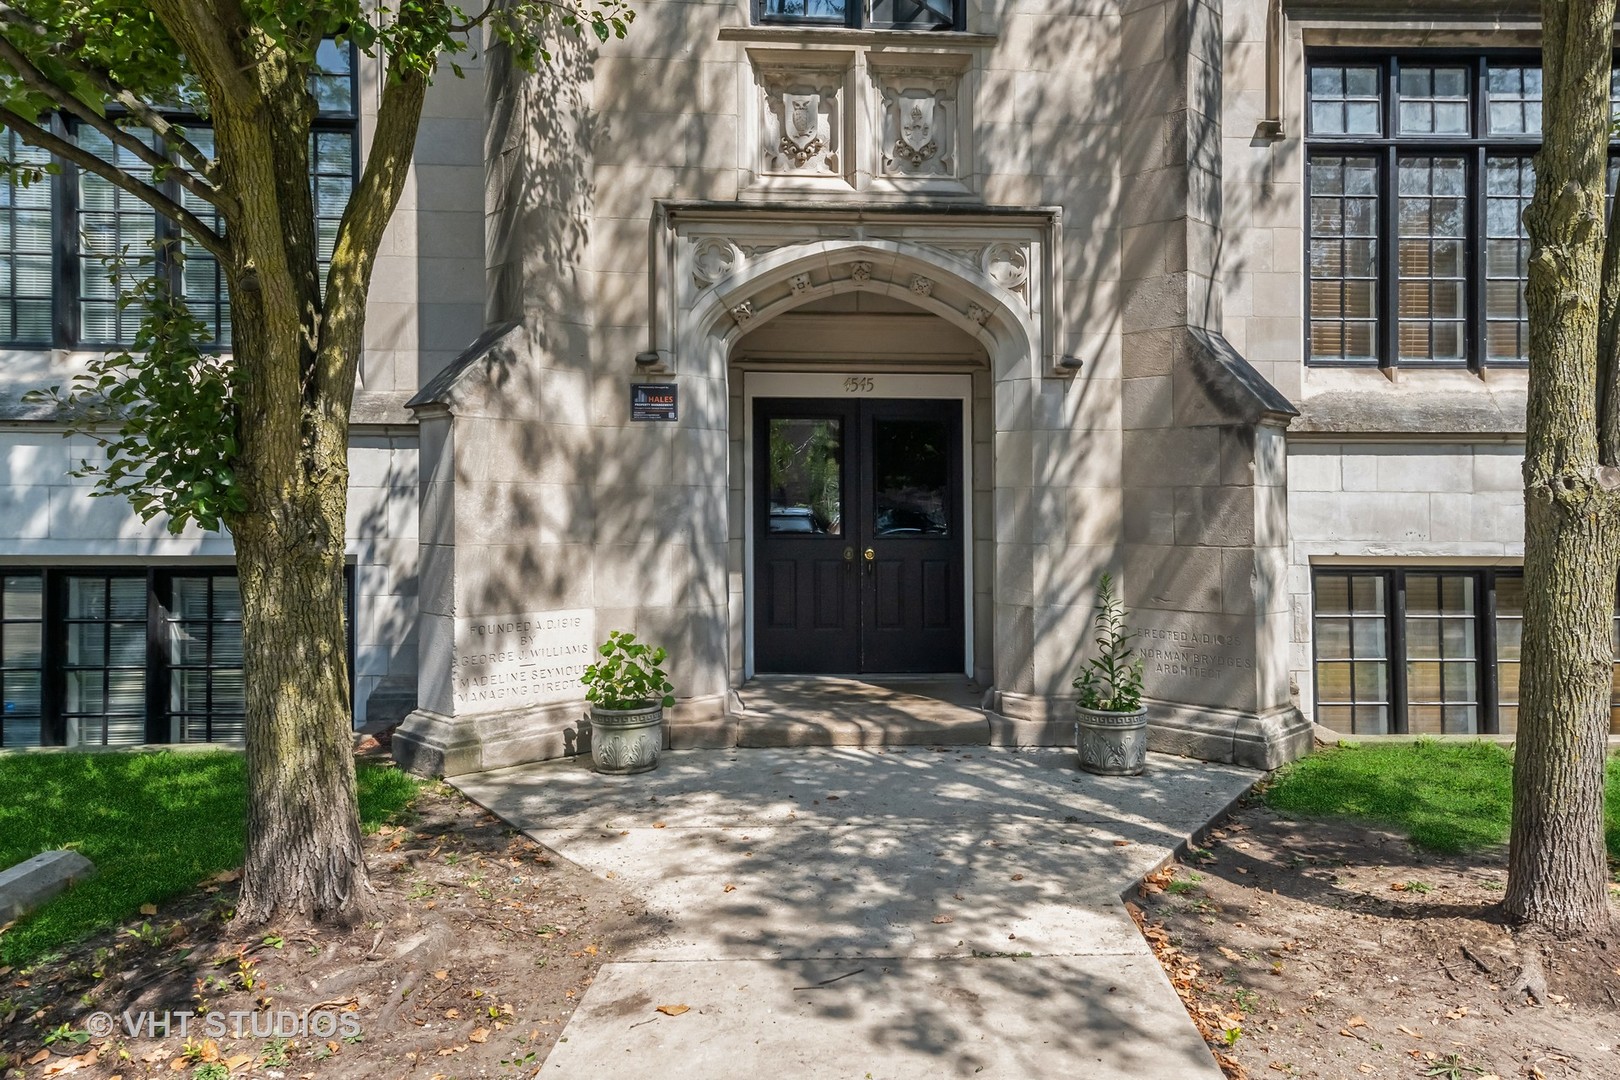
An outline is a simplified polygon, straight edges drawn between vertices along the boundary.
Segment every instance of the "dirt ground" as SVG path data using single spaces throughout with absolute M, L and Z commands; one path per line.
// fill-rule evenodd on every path
M 1620 940 L 1559 943 L 1513 933 L 1495 912 L 1506 880 L 1505 851 L 1454 857 L 1422 853 L 1401 837 L 1342 822 L 1289 820 L 1250 804 L 1218 828 L 1184 861 L 1155 876 L 1138 892 L 1137 919 L 1230 1078 L 1282 1076 L 1313 1078 L 1415 1077 L 1447 1080 L 1620 1078 Z M 1521 987 L 1536 983 L 1537 966 L 1544 977 L 1543 1001 Z
M 641 936 L 646 913 L 626 895 L 517 834 L 445 785 L 425 788 L 410 820 L 367 838 L 368 865 L 379 896 L 379 920 L 349 932 L 307 925 L 277 925 L 248 931 L 227 920 L 237 888 L 229 874 L 141 920 L 25 972 L 0 967 L 0 1077 L 187 1077 L 199 1080 L 238 1078 L 531 1077 L 537 1071 L 603 961 Z M 97 1012 L 111 1014 L 112 1035 L 92 1037 Z M 193 1012 L 184 1038 L 178 1030 L 182 1011 Z M 158 1026 L 169 1012 L 169 1034 Z

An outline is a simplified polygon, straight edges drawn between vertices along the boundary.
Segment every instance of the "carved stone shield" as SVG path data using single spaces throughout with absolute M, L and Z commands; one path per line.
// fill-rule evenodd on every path
M 800 151 L 806 150 L 817 139 L 820 119 L 819 104 L 819 94 L 805 94 L 783 93 L 783 116 L 784 138 Z
M 900 103 L 901 141 L 919 153 L 925 153 L 933 139 L 934 118 L 936 101 L 931 97 L 904 100 Z

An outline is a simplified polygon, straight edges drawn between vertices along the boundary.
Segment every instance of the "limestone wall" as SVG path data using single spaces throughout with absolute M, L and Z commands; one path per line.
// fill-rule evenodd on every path
M 1311 565 L 1352 562 L 1364 564 L 1419 563 L 1440 566 L 1518 565 L 1523 558 L 1523 447 L 1520 443 L 1321 441 L 1293 438 L 1288 445 L 1288 511 L 1289 557 L 1287 590 L 1292 619 L 1289 678 L 1300 707 L 1309 714 L 1313 704 Z

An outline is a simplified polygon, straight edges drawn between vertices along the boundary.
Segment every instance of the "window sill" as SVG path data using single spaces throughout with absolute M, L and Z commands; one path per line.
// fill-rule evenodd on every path
M 1296 402 L 1301 414 L 1290 426 L 1289 435 L 1372 435 L 1406 437 L 1480 437 L 1523 438 L 1527 399 L 1527 372 L 1523 369 L 1495 369 L 1482 374 L 1465 369 L 1401 371 L 1393 381 L 1383 369 L 1317 368 L 1307 369 L 1303 398 Z
M 829 26 L 750 25 L 721 27 L 718 40 L 784 44 L 833 44 L 853 46 L 887 45 L 892 46 L 952 48 L 993 46 L 999 42 L 999 35 L 953 31 L 923 31 L 864 29 Z

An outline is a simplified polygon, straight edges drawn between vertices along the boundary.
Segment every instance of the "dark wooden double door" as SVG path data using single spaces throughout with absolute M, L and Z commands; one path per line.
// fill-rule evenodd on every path
M 755 668 L 762 673 L 910 673 L 961 672 L 964 658 L 964 548 L 961 402 L 948 400 L 856 399 L 755 399 Z

